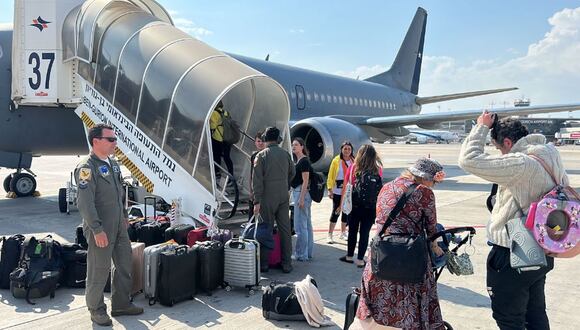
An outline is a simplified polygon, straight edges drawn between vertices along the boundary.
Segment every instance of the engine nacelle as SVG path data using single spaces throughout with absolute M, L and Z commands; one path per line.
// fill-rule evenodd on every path
M 342 142 L 348 140 L 352 143 L 356 151 L 362 145 L 371 143 L 368 134 L 358 126 L 340 119 L 325 117 L 313 117 L 296 122 L 290 129 L 291 138 L 300 137 L 304 140 L 309 153 L 309 157 L 313 165 L 314 171 L 327 172 L 333 157 L 338 154 Z

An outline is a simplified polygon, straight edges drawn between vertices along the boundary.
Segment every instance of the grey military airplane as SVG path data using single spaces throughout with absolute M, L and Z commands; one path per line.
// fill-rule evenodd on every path
M 326 171 L 342 140 L 348 139 L 357 147 L 371 141 L 383 141 L 392 137 L 409 135 L 409 131 L 403 126 L 414 125 L 429 129 L 437 128 L 440 122 L 456 120 L 473 119 L 482 109 L 440 113 L 421 114 L 421 106 L 425 104 L 507 91 L 516 88 L 507 88 L 425 97 L 418 96 L 427 14 L 424 9 L 419 7 L 390 70 L 364 80 L 352 79 L 232 54 L 228 55 L 274 79 L 286 90 L 291 108 L 290 131 L 292 136 L 305 138 L 314 167 L 317 171 Z M 36 181 L 31 170 L 32 157 L 44 155 L 77 155 L 87 153 L 87 147 L 82 122 L 72 109 L 57 104 L 53 107 L 16 106 L 11 97 L 12 41 L 13 33 L 11 29 L 0 31 L 0 85 L 0 166 L 17 170 L 4 179 L 4 189 L 20 196 L 32 195 L 36 187 Z M 560 105 L 502 109 L 495 111 L 502 115 L 518 115 L 579 110 L 580 104 Z M 247 132 L 250 136 L 256 132 Z

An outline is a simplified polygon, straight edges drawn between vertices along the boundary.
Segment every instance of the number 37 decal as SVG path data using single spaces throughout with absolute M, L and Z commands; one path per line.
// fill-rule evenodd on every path
M 33 90 L 37 90 L 40 86 L 43 79 L 41 69 L 41 61 L 48 61 L 48 63 L 44 80 L 44 88 L 49 90 L 50 86 L 50 79 L 52 68 L 55 58 L 55 53 L 51 52 L 43 53 L 32 52 L 28 59 L 28 64 L 32 65 L 32 69 L 33 77 L 28 78 L 29 85 Z

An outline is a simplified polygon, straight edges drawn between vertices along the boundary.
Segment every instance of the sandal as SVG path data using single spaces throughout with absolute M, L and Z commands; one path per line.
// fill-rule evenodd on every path
M 355 262 L 351 259 L 349 259 L 351 260 L 347 259 L 347 256 L 343 256 L 339 258 L 340 261 L 348 263 L 352 263 L 351 264 Z

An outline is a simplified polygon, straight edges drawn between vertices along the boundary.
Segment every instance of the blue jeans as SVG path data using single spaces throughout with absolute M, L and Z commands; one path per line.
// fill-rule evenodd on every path
M 297 237 L 294 255 L 297 260 L 305 261 L 312 258 L 313 254 L 313 248 L 314 244 L 313 237 L 313 231 L 311 215 L 311 208 L 312 200 L 308 191 L 305 195 L 304 200 L 304 208 L 299 208 L 300 192 L 300 188 L 295 188 L 292 193 L 293 194 L 294 208 L 294 226 Z

